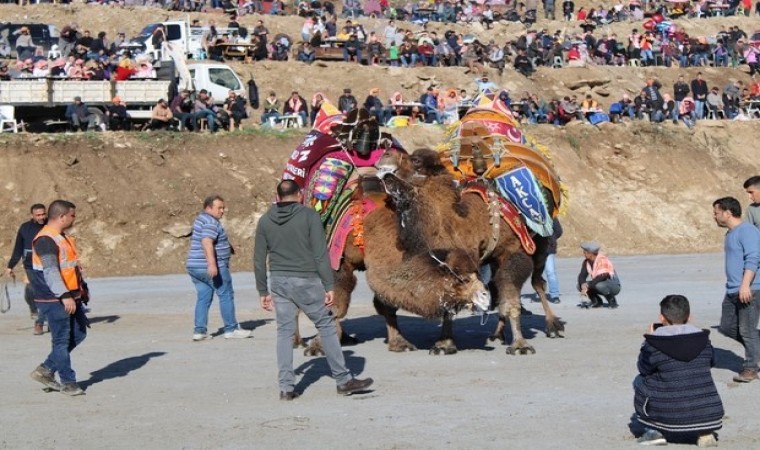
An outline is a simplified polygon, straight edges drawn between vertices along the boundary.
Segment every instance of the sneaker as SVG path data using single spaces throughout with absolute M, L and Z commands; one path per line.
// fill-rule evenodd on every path
M 279 396 L 280 400 L 285 401 L 291 401 L 299 397 L 301 395 L 294 391 L 284 392 L 286 391 L 281 391 Z
M 44 331 L 43 324 L 35 323 L 34 325 L 34 329 L 33 334 L 36 335 L 43 335 L 44 333 Z
M 548 301 L 553 304 L 557 304 L 561 303 L 560 297 L 558 296 L 556 297 L 550 297 L 549 296 Z
M 245 330 L 241 328 L 238 328 L 233 331 L 224 333 L 224 339 L 243 339 L 252 337 L 251 331 Z
M 714 433 L 710 433 L 705 435 L 699 436 L 697 443 L 698 447 L 702 448 L 707 447 L 717 447 L 718 443 Z
M 200 341 L 208 339 L 212 338 L 211 337 L 208 333 L 194 333 L 192 339 L 194 341 Z
M 736 382 L 748 383 L 754 380 L 758 379 L 758 372 L 750 369 L 745 369 L 732 379 Z
M 367 378 L 363 380 L 353 378 L 347 382 L 342 385 L 337 386 L 337 393 L 346 396 L 363 391 L 373 384 L 373 378 Z
M 46 386 L 47 388 L 55 390 L 61 390 L 61 385 L 55 380 L 54 373 L 43 365 L 39 365 L 30 375 L 32 379 Z
M 60 392 L 69 396 L 73 396 L 84 395 L 85 393 L 77 383 L 73 382 L 63 384 Z
M 661 433 L 655 430 L 651 429 L 647 429 L 646 432 L 637 439 L 637 443 L 641 445 L 652 446 L 667 445 L 667 441 Z

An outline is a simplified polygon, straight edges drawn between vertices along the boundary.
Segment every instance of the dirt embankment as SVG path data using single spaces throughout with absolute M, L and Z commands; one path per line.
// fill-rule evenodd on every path
M 250 131 L 237 134 L 215 135 L 145 133 L 76 135 L 3 135 L 0 144 L 4 151 L 0 167 L 5 176 L 0 197 L 8 212 L 0 218 L 0 256 L 9 257 L 18 225 L 27 218 L 27 209 L 34 202 L 48 203 L 56 198 L 66 198 L 78 204 L 76 235 L 91 276 L 174 273 L 182 271 L 190 226 L 205 196 L 217 192 L 226 198 L 229 208 L 224 223 L 238 251 L 233 269 L 251 271 L 252 238 L 256 221 L 272 199 L 274 187 L 289 153 L 301 142 L 302 135 L 281 135 Z M 570 192 L 569 208 L 563 220 L 566 229 L 559 253 L 570 254 L 581 239 L 598 238 L 615 254 L 700 252 L 720 250 L 722 234 L 711 219 L 711 200 L 724 195 L 735 195 L 743 200 L 741 184 L 746 177 L 759 173 L 754 142 L 760 141 L 760 130 L 755 123 L 701 123 L 693 130 L 670 124 L 658 126 L 638 122 L 597 128 L 580 124 L 561 129 L 550 126 L 529 126 L 525 130 L 552 149 L 554 162 Z M 408 148 L 436 144 L 442 137 L 442 129 L 435 127 L 400 130 L 396 134 Z

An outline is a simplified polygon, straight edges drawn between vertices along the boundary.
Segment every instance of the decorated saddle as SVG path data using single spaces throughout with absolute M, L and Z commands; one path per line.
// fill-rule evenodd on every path
M 506 208 L 501 215 L 520 238 L 524 248 L 531 254 L 536 248 L 525 227 L 542 236 L 551 236 L 553 229 L 553 219 L 559 212 L 565 192 L 550 160 L 548 149 L 524 134 L 506 104 L 497 97 L 482 96 L 470 110 L 456 123 L 451 126 L 446 141 L 437 148 L 444 156 L 444 165 L 457 181 L 461 188 L 465 190 L 476 181 L 497 193 L 503 201 L 510 203 L 511 208 Z M 516 220 L 507 210 L 517 210 L 520 221 Z
M 374 165 L 388 147 L 402 150 L 400 145 L 391 137 L 380 132 L 372 117 L 365 111 L 354 110 L 346 116 L 326 101 L 317 115 L 314 127 L 290 157 L 283 172 L 282 179 L 292 179 L 301 187 L 305 204 L 315 209 L 319 214 L 326 231 L 331 265 L 337 271 L 348 237 L 353 236 L 353 244 L 363 249 L 363 218 L 376 207 L 376 202 L 362 195 L 360 187 L 361 177 L 374 173 Z

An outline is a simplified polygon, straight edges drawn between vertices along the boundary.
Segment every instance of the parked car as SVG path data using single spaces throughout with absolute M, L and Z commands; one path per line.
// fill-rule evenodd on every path
M 15 44 L 18 36 L 18 31 L 23 27 L 27 27 L 30 31 L 31 37 L 35 45 L 40 46 L 47 52 L 51 49 L 52 45 L 58 44 L 59 36 L 59 29 L 53 25 L 37 23 L 18 23 L 2 22 L 0 25 L 0 36 L 5 36 L 9 43 L 11 51 L 9 57 L 16 58 Z
M 751 45 L 755 47 L 760 48 L 760 30 L 758 30 L 753 33 L 749 39 L 750 46 Z

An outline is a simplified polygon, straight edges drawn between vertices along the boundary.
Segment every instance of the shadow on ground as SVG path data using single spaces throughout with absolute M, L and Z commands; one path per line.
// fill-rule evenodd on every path
M 250 331 L 254 331 L 255 329 L 274 321 L 274 319 L 263 319 L 259 320 L 250 320 L 239 323 L 239 326 L 244 329 Z M 224 328 L 220 328 L 212 334 L 211 332 L 211 336 L 214 337 L 222 336 L 224 333 Z
M 454 322 L 454 339 L 459 350 L 482 350 L 491 351 L 495 349 L 494 345 L 502 347 L 498 341 L 491 342 L 487 339 L 495 330 L 498 319 L 498 314 L 489 314 L 485 316 L 472 316 L 456 318 Z M 400 331 L 407 340 L 419 349 L 431 349 L 440 336 L 441 330 L 441 322 L 417 317 L 399 316 L 398 320 Z M 343 330 L 362 342 L 380 339 L 387 341 L 387 335 L 385 321 L 382 316 L 375 316 L 347 319 L 342 322 Z M 533 339 L 545 329 L 545 316 L 536 314 L 522 316 L 521 330 L 525 339 Z M 512 335 L 509 325 L 506 329 L 507 342 L 512 342 Z
M 295 369 L 295 374 L 303 376 L 294 389 L 298 392 L 304 392 L 308 387 L 316 382 L 323 377 L 332 377 L 330 369 L 326 358 L 322 357 L 318 358 L 312 358 Z M 366 358 L 355 356 L 353 351 L 343 351 L 346 366 L 353 375 L 358 376 L 363 372 L 366 364 Z
M 89 317 L 88 320 L 90 324 L 94 324 L 103 322 L 106 323 L 113 323 L 120 319 L 121 317 L 117 315 L 109 315 L 107 316 L 106 316 Z
M 89 387 L 100 382 L 116 378 L 125 377 L 131 372 L 140 368 L 147 364 L 153 358 L 163 356 L 167 352 L 152 352 L 137 356 L 126 358 L 112 363 L 99 370 L 92 372 L 89 379 L 80 383 L 81 388 L 85 390 Z

